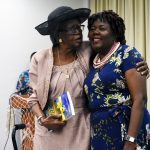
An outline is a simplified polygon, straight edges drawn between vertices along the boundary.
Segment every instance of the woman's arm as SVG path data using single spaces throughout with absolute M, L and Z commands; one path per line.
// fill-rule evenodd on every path
M 36 64 L 38 64 L 36 59 L 37 58 L 33 57 L 30 64 L 29 75 L 30 84 L 29 82 L 31 89 L 32 87 L 32 92 L 33 92 L 30 96 L 28 102 L 28 103 L 30 106 L 31 107 L 36 104 L 38 103 L 37 94 L 37 89 L 38 77 L 38 73 L 37 69 L 38 65 Z
M 46 117 L 42 109 L 41 108 L 39 100 L 37 96 L 38 73 L 38 64 L 36 58 L 36 56 L 32 58 L 32 60 L 30 64 L 30 69 L 29 73 L 30 77 L 30 85 L 33 90 L 33 92 L 31 96 L 29 98 L 28 104 L 29 104 L 32 110 L 32 111 L 39 120 L 40 125 L 41 125 L 51 130 L 55 130 L 61 127 L 66 123 L 61 121 L 62 118 L 61 115 L 52 115 L 48 117 Z
M 130 121 L 128 131 L 127 133 L 128 135 L 136 138 L 138 134 L 139 130 L 140 127 L 143 120 L 143 115 L 145 104 L 147 99 L 146 86 L 146 78 L 145 76 L 141 76 L 140 73 L 137 72 L 135 68 L 133 69 L 131 69 L 125 72 L 125 76 L 127 83 L 128 88 L 130 92 L 133 104 L 132 106 L 131 113 Z M 126 141 L 125 145 L 123 150 L 134 150 L 135 148 L 133 143 Z
M 39 120 L 40 125 L 45 127 L 49 129 L 50 130 L 56 130 L 62 127 L 63 125 L 64 127 L 65 122 L 61 121 L 62 118 L 61 115 L 52 115 L 48 117 L 46 117 L 41 108 L 39 104 L 40 103 L 36 103 L 36 104 L 32 106 L 32 111 Z

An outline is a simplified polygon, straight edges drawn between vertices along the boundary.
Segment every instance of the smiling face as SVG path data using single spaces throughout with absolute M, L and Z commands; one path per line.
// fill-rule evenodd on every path
M 72 20 L 66 21 L 66 22 L 62 24 L 62 28 L 60 34 L 60 36 L 59 36 L 62 40 L 64 45 L 65 45 L 71 48 L 79 48 L 77 47 L 81 46 L 82 40 L 82 30 L 83 26 L 81 26 L 80 22 L 78 20 L 74 19 Z
M 104 22 L 103 22 L 98 19 L 96 19 L 93 23 L 89 29 L 89 33 L 88 36 L 91 43 L 92 49 L 96 52 L 104 53 L 104 54 L 108 52 L 113 44 L 115 40 L 115 36 L 114 36 L 110 26 L 106 21 Z

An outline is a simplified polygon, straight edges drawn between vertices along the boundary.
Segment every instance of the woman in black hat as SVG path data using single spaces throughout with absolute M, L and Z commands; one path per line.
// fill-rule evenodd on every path
M 47 21 L 37 26 L 36 29 L 40 34 L 45 35 L 50 35 L 50 38 L 53 44 L 52 48 L 44 50 L 37 52 L 32 60 L 30 68 L 30 84 L 33 89 L 33 93 L 30 98 L 29 102 L 36 117 L 35 125 L 34 146 L 34 150 L 77 150 L 88 150 L 89 147 L 90 131 L 89 114 L 87 110 L 85 98 L 83 91 L 83 82 L 88 71 L 89 64 L 90 50 L 88 43 L 86 43 L 81 46 L 82 40 L 82 31 L 84 27 L 81 23 L 83 23 L 88 17 L 91 11 L 87 8 L 73 9 L 69 7 L 63 6 L 59 7 L 49 14 Z M 52 106 L 51 102 L 52 102 L 59 96 L 67 91 L 70 93 L 73 103 L 75 111 L 75 116 L 71 117 L 66 121 L 62 121 L 62 115 L 53 115 L 48 111 L 52 111 Z

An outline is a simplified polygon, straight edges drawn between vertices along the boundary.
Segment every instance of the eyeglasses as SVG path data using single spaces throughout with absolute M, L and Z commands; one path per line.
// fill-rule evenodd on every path
M 63 29 L 60 31 L 66 32 L 68 34 L 77 34 L 75 33 L 82 32 L 84 29 L 85 25 L 76 25 L 65 29 Z

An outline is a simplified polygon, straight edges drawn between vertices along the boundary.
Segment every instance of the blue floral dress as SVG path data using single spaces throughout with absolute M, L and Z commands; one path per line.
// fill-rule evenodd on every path
M 112 55 L 107 64 L 106 63 L 100 71 L 91 67 L 90 71 L 85 80 L 84 87 L 86 94 L 88 98 L 88 105 L 91 111 L 91 127 L 92 125 L 91 134 L 91 150 L 122 150 L 124 143 L 124 138 L 127 132 L 129 123 L 132 104 L 132 102 L 129 90 L 127 86 L 124 74 L 127 70 L 131 69 L 136 67 L 136 63 L 142 60 L 140 53 L 134 48 L 132 48 L 126 45 L 123 45 Z M 146 150 L 150 150 L 150 118 L 147 110 L 145 107 L 144 114 L 144 119 L 139 134 L 137 138 L 137 142 L 139 146 L 139 149 Z

